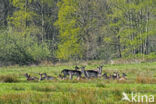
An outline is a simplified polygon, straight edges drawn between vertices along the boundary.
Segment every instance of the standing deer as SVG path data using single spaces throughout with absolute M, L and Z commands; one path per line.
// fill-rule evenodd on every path
M 81 67 L 82 72 L 85 76 L 87 78 L 95 77 L 96 79 L 98 76 L 98 72 L 94 70 L 85 70 L 85 67 Z
M 71 78 L 71 80 L 73 76 L 76 76 L 78 80 L 82 77 L 81 76 L 82 72 L 80 71 L 75 70 L 71 70 L 70 72 Z
M 68 75 L 71 80 L 73 76 L 77 76 L 78 80 L 81 78 L 81 71 L 73 70 L 65 69 L 60 72 L 64 75 L 64 77 L 65 79 Z
M 70 75 L 70 70 L 68 69 L 63 69 L 61 72 L 62 75 L 63 73 L 63 79 Z

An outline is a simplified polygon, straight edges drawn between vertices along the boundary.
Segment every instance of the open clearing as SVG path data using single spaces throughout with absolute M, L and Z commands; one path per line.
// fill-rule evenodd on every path
M 0 86 L 0 104 L 127 104 L 131 103 L 127 101 L 122 101 L 122 94 L 123 92 L 128 93 L 130 97 L 131 92 L 138 93 L 140 93 L 140 95 L 154 95 L 155 97 L 155 103 L 156 101 L 156 62 L 152 62 L 154 63 L 150 63 L 130 64 L 104 65 L 103 70 L 103 72 L 113 73 L 113 71 L 117 71 L 121 73 L 124 72 L 129 76 L 127 76 L 128 80 L 124 81 L 111 80 L 97 79 L 90 79 L 92 80 L 82 79 L 78 81 L 75 77 L 73 80 L 63 80 L 59 79 L 51 81 L 43 81 L 37 82 L 31 81 L 27 81 L 25 77 L 24 78 L 24 73 L 29 73 L 33 76 L 35 76 L 39 77 L 38 73 L 41 72 L 45 72 L 49 75 L 51 75 L 57 77 L 59 73 L 60 73 L 62 69 L 67 68 L 73 69 L 74 66 L 26 66 L 18 67 L 20 66 L 2 67 L 0 69 L 0 77 L 8 76 L 12 76 L 17 77 L 17 82 L 11 83 L 6 83 L 1 81 Z M 88 69 L 94 69 L 99 65 L 89 65 L 85 68 Z

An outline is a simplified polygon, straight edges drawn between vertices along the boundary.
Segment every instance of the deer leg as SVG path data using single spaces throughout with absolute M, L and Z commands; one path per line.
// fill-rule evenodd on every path
M 88 80 L 90 77 L 88 73 L 88 72 L 85 71 L 85 76 Z
M 96 75 L 95 78 L 98 78 L 98 75 Z
M 66 73 L 64 73 L 63 79 L 66 79 L 68 74 Z
M 77 79 L 78 81 L 80 78 L 80 76 L 78 76 Z
M 70 72 L 69 79 L 72 79 L 73 76 Z

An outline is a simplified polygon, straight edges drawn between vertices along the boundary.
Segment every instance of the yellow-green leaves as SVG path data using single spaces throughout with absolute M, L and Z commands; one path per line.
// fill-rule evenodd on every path
M 9 26 L 10 27 L 14 28 L 12 30 L 12 32 L 16 32 L 16 34 L 23 35 L 23 36 L 32 34 L 33 33 L 38 33 L 40 32 L 40 28 L 39 30 L 40 27 L 38 27 L 33 24 L 33 20 L 36 15 L 37 17 L 37 14 L 35 12 L 31 11 L 28 4 L 32 2 L 32 0 L 13 0 L 12 3 L 12 5 L 17 9 L 14 13 L 13 11 L 13 15 L 7 18 Z
M 74 56 L 79 57 L 81 56 L 81 52 L 80 39 L 79 33 L 80 29 L 81 28 L 77 26 L 76 16 L 74 14 L 76 9 L 76 5 L 77 6 L 75 1 L 77 0 L 64 0 L 58 3 L 59 10 L 58 15 L 58 19 L 55 24 L 59 29 L 60 34 L 59 35 L 60 43 L 59 41 L 58 49 L 56 53 L 56 54 L 59 59 L 63 59 L 67 60 Z

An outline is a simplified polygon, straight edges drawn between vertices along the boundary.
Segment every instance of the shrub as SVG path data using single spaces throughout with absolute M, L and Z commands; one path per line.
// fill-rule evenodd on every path
M 2 82 L 11 83 L 18 82 L 17 77 L 14 75 L 2 75 L 4 76 L 0 76 L 0 81 Z
M 36 64 L 42 61 L 42 60 L 46 60 L 50 55 L 50 51 L 46 43 L 45 42 L 39 43 L 37 37 L 28 35 L 27 36 L 23 36 L 18 34 L 16 34 L 4 33 L 0 34 L 0 61 L 5 62 L 5 63 L 12 62 L 12 64 L 27 65 L 34 63 L 36 63 Z

